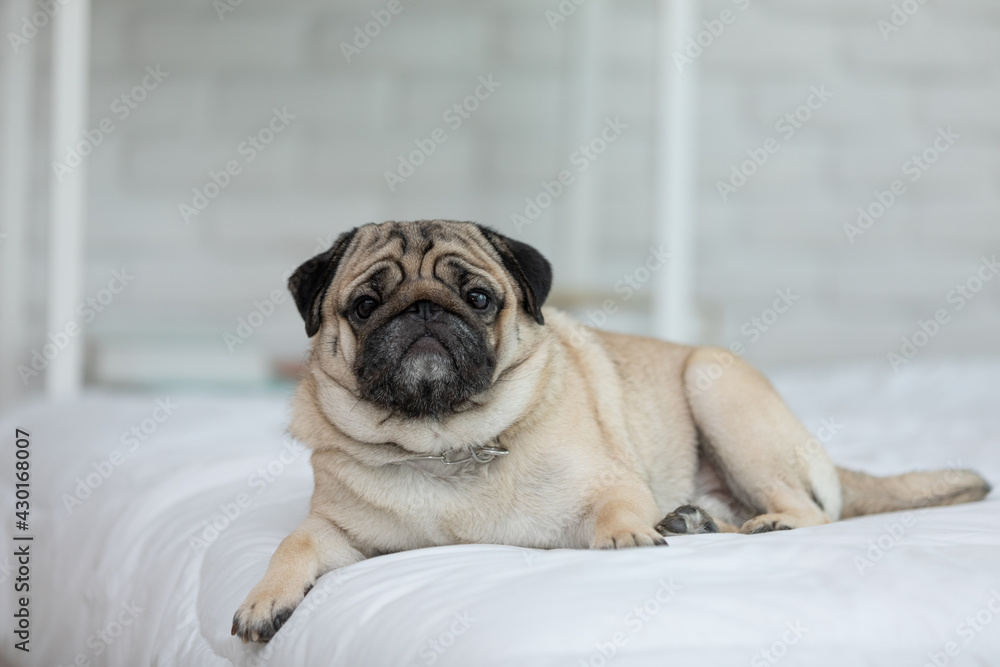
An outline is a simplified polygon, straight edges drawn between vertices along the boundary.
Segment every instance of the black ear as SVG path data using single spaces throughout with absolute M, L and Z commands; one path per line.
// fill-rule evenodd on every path
M 297 269 L 288 280 L 288 287 L 294 299 L 299 312 L 305 322 L 307 335 L 311 337 L 317 333 L 322 322 L 321 307 L 327 291 L 335 275 L 340 262 L 357 231 L 356 228 L 342 234 L 330 249 L 308 260 Z
M 478 225 L 485 237 L 499 254 L 506 269 L 520 287 L 523 295 L 523 308 L 540 324 L 544 324 L 544 318 L 541 309 L 550 290 L 552 282 L 552 269 L 550 263 L 538 250 L 527 244 L 505 236 L 483 225 Z

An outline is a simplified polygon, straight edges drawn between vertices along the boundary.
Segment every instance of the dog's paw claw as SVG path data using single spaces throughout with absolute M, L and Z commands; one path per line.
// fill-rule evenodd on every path
M 259 590 L 255 588 L 241 605 L 234 616 L 232 634 L 239 637 L 244 642 L 268 642 L 288 620 L 304 597 L 304 593 L 288 595 L 281 592 L 275 592 L 264 589 Z
M 618 549 L 651 546 L 666 546 L 666 540 L 653 529 L 639 530 L 623 531 L 595 537 L 592 544 L 593 549 Z
M 275 613 L 272 618 L 272 624 L 276 631 L 282 627 L 292 614 L 293 610 L 286 608 Z
M 779 520 L 761 520 L 751 519 L 741 528 L 741 532 L 748 534 L 757 534 L 787 530 L 793 529 L 793 526 Z

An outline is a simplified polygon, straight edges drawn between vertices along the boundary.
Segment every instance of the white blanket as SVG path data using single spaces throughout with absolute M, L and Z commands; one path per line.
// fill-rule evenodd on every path
M 814 528 L 752 536 L 718 534 L 672 538 L 669 547 L 606 552 L 546 551 L 475 545 L 419 550 L 372 559 L 324 576 L 270 645 L 244 645 L 229 635 L 233 611 L 264 572 L 277 543 L 306 515 L 312 484 L 307 454 L 284 434 L 287 398 L 92 395 L 71 403 L 30 405 L 0 419 L 4 441 L 3 508 L 13 513 L 13 435 L 16 427 L 31 433 L 32 495 L 31 654 L 14 650 L 12 619 L 14 558 L 0 556 L 4 586 L 0 659 L 11 664 L 124 666 L 334 665 L 359 666 L 604 665 L 1000 665 L 1000 500 L 947 508 L 866 517 Z M 977 469 L 996 483 L 1000 480 L 1000 362 L 913 366 L 896 373 L 866 367 L 803 370 L 778 376 L 775 383 L 810 428 L 822 432 L 835 462 L 881 474 L 958 465 Z M 11 545 L 11 519 L 3 521 L 4 545 Z

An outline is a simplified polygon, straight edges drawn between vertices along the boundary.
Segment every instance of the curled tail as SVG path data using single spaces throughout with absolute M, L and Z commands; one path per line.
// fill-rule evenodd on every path
M 973 471 L 960 469 L 951 469 L 923 472 L 913 472 L 896 476 L 880 477 L 838 467 L 837 470 L 842 489 L 843 503 L 842 518 L 910 509 L 957 504 L 981 500 L 989 494 L 991 487 L 985 479 Z

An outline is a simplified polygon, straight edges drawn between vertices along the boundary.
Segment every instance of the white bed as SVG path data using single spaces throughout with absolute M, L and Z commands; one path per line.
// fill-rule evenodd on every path
M 380 557 L 324 576 L 270 646 L 244 645 L 230 635 L 232 612 L 262 574 L 276 545 L 304 517 L 312 487 L 308 460 L 284 434 L 286 399 L 169 395 L 179 407 L 71 513 L 62 498 L 115 449 L 126 450 L 120 435 L 152 415 L 158 396 L 90 395 L 72 402 L 33 404 L 0 419 L 5 443 L 18 427 L 31 432 L 33 474 L 32 659 L 11 646 L 11 593 L 3 594 L 1 660 L 12 664 L 125 666 L 334 665 L 360 666 L 431 665 L 853 665 L 1000 665 L 1000 500 L 903 514 L 879 515 L 813 528 L 754 536 L 708 535 L 672 538 L 669 547 L 612 552 L 552 551 L 473 545 L 422 550 Z M 774 379 L 805 424 L 817 430 L 825 418 L 838 425 L 827 445 L 836 462 L 879 473 L 958 465 L 976 468 L 995 481 L 1000 479 L 1000 361 L 944 365 L 912 365 L 897 373 L 870 367 L 800 370 Z M 213 517 L 222 525 L 220 505 L 240 514 L 216 535 L 203 532 Z M 12 478 L 3 473 L 4 508 L 13 508 Z M 277 474 L 268 482 L 254 472 L 269 465 Z M 3 521 L 4 544 L 10 544 L 11 521 Z M 10 556 L 1 573 L 9 580 Z

